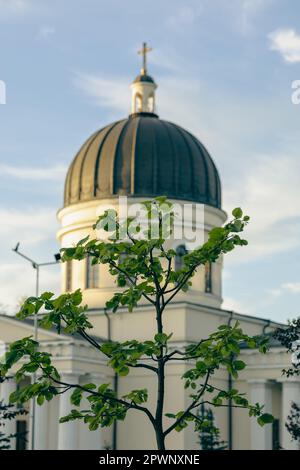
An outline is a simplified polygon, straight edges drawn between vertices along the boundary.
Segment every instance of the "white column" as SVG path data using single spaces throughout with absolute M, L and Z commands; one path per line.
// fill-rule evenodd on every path
M 79 441 L 79 424 L 77 420 L 64 423 L 58 423 L 58 450 L 74 450 L 78 449 Z M 70 397 L 74 389 L 70 389 L 70 390 L 60 395 L 59 414 L 59 418 L 68 415 L 72 409 L 76 407 L 70 403 Z M 73 384 L 79 384 L 79 375 L 72 373 L 61 373 L 61 381 L 66 383 Z
M 35 408 L 35 433 L 34 440 L 35 438 L 34 449 L 37 450 L 46 450 L 47 448 L 48 435 L 49 419 L 48 413 L 49 405 L 46 400 L 41 406 L 36 403 Z
M 291 436 L 287 429 L 285 425 L 287 421 L 287 417 L 290 415 L 292 402 L 300 404 L 300 380 L 296 378 L 289 378 L 291 379 L 282 380 L 282 412 L 281 435 L 281 448 L 288 450 L 299 450 L 299 444 L 291 439 Z
M 263 412 L 272 414 L 272 384 L 266 380 L 262 379 L 252 380 L 248 381 L 250 392 L 249 396 L 250 398 L 250 403 L 253 404 L 259 403 L 260 405 L 264 405 Z M 272 424 L 267 424 L 262 427 L 258 424 L 256 418 L 252 417 L 250 422 L 251 430 L 251 450 L 272 450 Z
M 9 398 L 10 394 L 14 392 L 16 389 L 16 383 L 14 378 L 8 378 L 10 379 L 4 381 L 0 386 L 0 400 L 5 404 L 9 404 Z M 4 434 L 8 435 L 17 433 L 16 432 L 16 420 L 5 420 L 5 422 L 4 426 L 1 426 L 1 430 Z M 16 439 L 11 439 L 10 444 L 11 450 L 14 450 L 16 446 Z
M 79 450 L 99 450 L 103 449 L 102 436 L 101 428 L 100 427 L 95 431 L 90 431 L 88 426 L 89 425 L 80 420 L 79 427 Z M 90 374 L 86 377 L 82 377 L 82 386 L 86 383 L 93 383 L 98 386 L 105 381 L 104 377 L 96 374 L 90 375 Z M 87 399 L 88 394 L 84 394 L 84 397 L 81 404 L 81 409 L 90 409 L 90 404 Z

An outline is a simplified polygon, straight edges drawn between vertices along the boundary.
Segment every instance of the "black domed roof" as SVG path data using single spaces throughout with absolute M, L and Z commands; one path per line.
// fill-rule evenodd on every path
M 144 73 L 140 73 L 135 79 L 133 83 L 141 82 L 145 82 L 154 83 L 154 79 L 149 75 Z
M 170 198 L 203 203 L 219 208 L 221 207 L 221 187 L 218 172 L 208 152 L 198 139 L 182 128 L 172 123 L 159 119 L 155 114 L 139 113 L 130 116 L 126 119 L 115 122 L 95 132 L 83 145 L 71 164 L 66 177 L 64 202 L 65 206 L 75 203 L 123 195 L 148 198 L 164 195 Z

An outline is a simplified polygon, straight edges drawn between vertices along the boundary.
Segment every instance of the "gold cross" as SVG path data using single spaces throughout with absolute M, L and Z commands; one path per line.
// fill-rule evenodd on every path
M 141 71 L 142 74 L 147 74 L 147 53 L 153 50 L 151 49 L 153 48 L 147 47 L 147 42 L 144 42 L 143 45 L 142 49 L 138 51 L 138 54 L 143 55 L 143 67 Z

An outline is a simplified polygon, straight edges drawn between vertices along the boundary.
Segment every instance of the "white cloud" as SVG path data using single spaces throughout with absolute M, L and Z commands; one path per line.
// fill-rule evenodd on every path
M 13 16 L 17 16 L 21 15 L 27 11 L 32 3 L 32 0 L 0 0 L 0 19 L 3 18 L 7 18 Z
M 252 31 L 254 27 L 254 22 L 257 16 L 263 12 L 269 5 L 274 0 L 238 0 L 238 7 L 240 7 L 239 18 L 239 26 L 242 33 L 246 34 Z
M 63 165 L 57 165 L 53 167 L 37 168 L 23 167 L 15 166 L 4 164 L 0 164 L 0 179 L 2 175 L 3 176 L 14 177 L 12 178 L 31 180 L 52 180 L 56 181 L 61 180 L 66 176 L 67 167 Z
M 235 183 L 234 191 L 225 191 L 225 208 L 232 208 L 237 201 L 251 217 L 250 223 L 246 230 L 245 236 L 249 241 L 249 246 L 245 249 L 236 251 L 230 256 L 237 261 L 249 261 L 269 255 L 294 249 L 300 246 L 300 206 L 296 203 L 300 198 L 299 176 L 300 172 L 300 161 L 292 156 L 276 155 L 261 156 L 253 158 L 251 169 Z
M 300 282 L 290 282 L 282 284 L 281 288 L 287 291 L 287 292 L 295 294 L 299 294 L 300 292 Z
M 269 34 L 270 45 L 270 49 L 279 52 L 283 58 L 286 62 L 293 63 L 300 62 L 300 35 L 296 33 L 295 29 L 279 29 Z
M 44 26 L 41 26 L 38 33 L 38 37 L 43 39 L 47 39 L 55 34 L 55 28 L 52 26 L 46 25 L 42 25 Z
M 266 289 L 265 294 L 266 292 L 266 295 L 263 302 L 264 305 L 272 305 L 279 301 L 278 300 L 284 296 L 290 296 L 290 294 L 296 294 L 296 295 L 300 294 L 300 282 L 285 282 L 287 283 L 282 283 L 279 287 L 271 289 Z
M 235 299 L 231 297 L 225 297 L 223 301 L 222 306 L 223 309 L 233 311 L 238 313 L 242 313 L 249 312 L 249 304 L 245 305 L 239 300 Z
M 230 16 L 230 20 L 234 22 L 234 26 L 241 34 L 246 35 L 254 31 L 257 18 L 266 11 L 269 6 L 277 0 L 215 0 L 214 3 L 208 0 L 195 0 L 185 4 L 185 5 L 174 9 L 174 10 L 167 20 L 167 26 L 177 31 L 184 32 L 186 28 L 190 27 L 198 22 L 199 18 L 203 17 L 203 21 L 205 21 L 205 13 L 211 8 L 214 15 L 218 14 L 224 16 Z
M 30 246 L 35 245 L 43 241 L 51 239 L 55 236 L 55 223 L 56 219 L 55 210 L 52 208 L 29 208 L 25 210 L 21 210 L 10 208 L 0 208 L 0 217 L 1 223 L 0 242 L 2 247 L 11 244 L 11 249 L 17 242 L 21 241 L 25 245 Z
M 199 4 L 193 5 L 186 5 L 178 7 L 174 13 L 167 19 L 167 25 L 174 29 L 179 30 L 184 32 L 184 28 L 194 23 L 198 19 L 201 14 L 203 10 L 202 5 L 198 3 Z
M 35 291 L 36 273 L 29 263 L 23 262 L 19 262 L 15 263 L 11 262 L 11 263 L 0 264 L 0 296 L 1 302 L 0 309 L 0 313 L 12 314 L 17 312 L 21 300 L 28 296 L 35 295 Z M 60 280 L 59 271 L 59 266 L 43 267 L 40 273 L 40 291 L 51 291 L 55 293 L 59 293 L 59 284 Z
M 117 79 L 113 77 L 109 78 L 105 78 L 85 73 L 76 73 L 73 82 L 77 87 L 93 100 L 95 104 L 123 112 L 128 112 L 130 97 L 129 84 L 133 79 L 124 78 Z
M 16 11 L 22 10 L 27 7 L 31 0 L 0 0 L 0 5 L 1 9 L 8 8 L 9 8 Z
M 9 306 L 5 309 L 7 313 L 11 313 L 15 312 L 17 303 L 22 297 L 34 294 L 35 284 L 35 273 L 30 263 L 23 260 L 12 251 L 17 242 L 21 242 L 19 249 L 30 257 L 38 261 L 49 261 L 49 250 L 51 250 L 50 261 L 55 259 L 51 257 L 57 249 L 53 243 L 55 236 L 56 226 L 58 227 L 54 208 L 28 208 L 23 210 L 0 208 L 0 218 L 1 222 L 0 241 L 1 250 L 0 279 L 0 304 Z M 41 273 L 41 290 L 50 290 L 58 288 L 60 278 L 57 267 L 42 268 Z
M 151 53 L 148 59 L 150 66 L 154 65 L 162 69 L 165 69 L 170 72 L 174 74 L 174 73 L 178 74 L 183 70 L 182 57 L 181 61 L 176 54 L 173 49 L 164 50 L 155 48 Z

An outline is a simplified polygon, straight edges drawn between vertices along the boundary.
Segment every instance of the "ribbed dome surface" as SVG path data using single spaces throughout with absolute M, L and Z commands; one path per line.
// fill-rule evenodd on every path
M 159 119 L 155 114 L 139 113 L 120 121 L 115 122 L 94 133 L 83 145 L 71 164 L 66 178 L 64 206 L 80 202 L 112 197 L 119 195 L 124 195 L 149 198 L 164 195 L 171 198 L 204 203 L 219 208 L 221 207 L 221 187 L 218 172 L 210 156 L 204 146 L 193 136 L 188 132 L 175 124 Z

